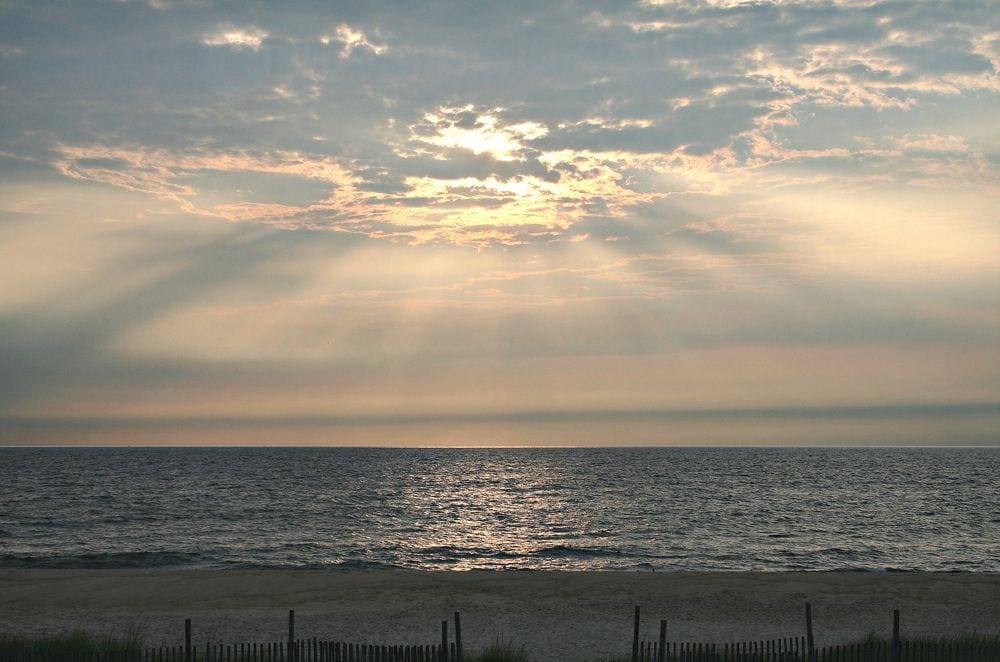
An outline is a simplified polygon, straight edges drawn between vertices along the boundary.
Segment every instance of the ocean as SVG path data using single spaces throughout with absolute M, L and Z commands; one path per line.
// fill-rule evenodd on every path
M 0 448 L 0 568 L 361 568 L 674 571 L 679 570 L 728 570 L 1000 571 L 1000 448 L 625 448 L 621 449 L 169 448 Z

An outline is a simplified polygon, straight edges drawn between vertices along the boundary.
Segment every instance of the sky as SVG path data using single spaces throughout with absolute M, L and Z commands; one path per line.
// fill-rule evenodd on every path
M 210 0 L 0 0 L 0 444 L 690 445 L 884 444 L 1000 444 L 1000 16 L 994 2 L 651 0 L 635 2 L 214 2 Z

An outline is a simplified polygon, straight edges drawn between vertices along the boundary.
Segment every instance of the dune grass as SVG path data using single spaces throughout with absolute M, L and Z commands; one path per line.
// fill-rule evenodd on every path
M 531 659 L 523 648 L 514 646 L 497 641 L 493 644 L 483 649 L 471 651 L 465 655 L 466 662 L 531 662 Z
M 962 647 L 973 647 L 982 646 L 994 648 L 1000 648 L 1000 634 L 985 635 L 976 633 L 967 633 L 961 635 L 933 637 L 919 637 L 913 638 L 903 637 L 904 641 L 933 645 L 946 646 L 952 645 Z M 890 638 L 870 632 L 861 643 L 886 644 L 890 642 Z
M 76 630 L 59 634 L 39 636 L 29 636 L 17 634 L 0 634 L 0 655 L 6 658 L 34 657 L 55 659 L 90 658 L 98 654 L 124 658 L 138 656 L 144 648 L 145 640 L 142 629 L 138 626 L 127 626 L 121 637 L 109 634 L 97 635 L 81 630 Z

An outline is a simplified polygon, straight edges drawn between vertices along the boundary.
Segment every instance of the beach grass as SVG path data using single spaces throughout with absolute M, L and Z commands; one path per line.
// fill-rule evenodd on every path
M 82 630 L 74 630 L 64 633 L 40 636 L 29 636 L 21 634 L 0 634 L 0 653 L 5 657 L 25 657 L 63 659 L 77 658 L 81 659 L 93 657 L 99 654 L 119 658 L 139 656 L 144 648 L 145 640 L 142 628 L 134 624 L 126 627 L 122 635 L 103 634 L 98 635 Z
M 902 638 L 906 641 L 931 645 L 970 647 L 984 646 L 1000 648 L 1000 634 L 992 634 L 966 633 L 960 635 L 950 636 L 932 637 Z M 865 644 L 886 644 L 891 641 L 883 635 L 871 633 L 860 643 Z
M 515 646 L 498 641 L 493 644 L 485 648 L 471 651 L 464 657 L 469 662 L 531 662 L 531 658 L 527 653 L 524 648 Z

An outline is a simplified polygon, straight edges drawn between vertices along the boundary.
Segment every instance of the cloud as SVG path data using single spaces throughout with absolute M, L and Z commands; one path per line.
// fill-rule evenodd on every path
M 249 50 L 258 51 L 269 35 L 267 31 L 253 26 L 239 27 L 228 24 L 218 25 L 212 32 L 204 34 L 201 38 L 201 43 L 207 46 L 215 46 L 228 47 L 237 50 Z
M 472 122 L 472 143 L 456 120 L 444 124 L 443 133 L 410 139 L 433 150 L 434 162 L 449 160 L 449 148 L 473 152 L 482 146 L 484 155 L 511 157 L 510 162 L 526 169 L 505 174 L 458 177 L 407 175 L 396 192 L 364 187 L 365 181 L 346 160 L 297 152 L 271 152 L 207 150 L 182 151 L 101 145 L 60 145 L 52 164 L 57 171 L 75 180 L 103 183 L 168 200 L 187 213 L 235 221 L 251 221 L 291 228 L 331 229 L 362 233 L 375 237 L 395 237 L 409 241 L 444 241 L 462 244 L 522 243 L 534 237 L 546 240 L 595 213 L 623 219 L 630 206 L 658 199 L 664 193 L 638 190 L 630 183 L 627 172 L 652 170 L 681 178 L 690 176 L 683 189 L 704 188 L 697 176 L 698 158 L 568 150 L 540 152 L 519 142 L 545 133 L 543 126 L 531 121 L 502 124 L 493 115 L 476 115 Z M 250 201 L 231 188 L 223 188 L 210 195 L 205 192 L 210 174 L 217 186 L 223 174 L 240 174 L 245 181 L 257 175 L 291 177 L 328 183 L 329 195 L 302 198 L 297 205 L 270 200 Z M 408 158 L 422 158 L 412 151 Z
M 61 145 L 52 167 L 74 180 L 108 184 L 130 191 L 149 194 L 176 204 L 179 211 L 208 218 L 258 223 L 287 228 L 337 229 L 364 232 L 356 224 L 363 224 L 371 212 L 363 209 L 364 200 L 375 197 L 358 189 L 359 178 L 337 159 L 284 151 L 257 153 L 249 150 L 181 152 L 162 149 L 145 149 L 139 146 L 119 147 L 100 145 Z M 270 177 L 278 188 L 287 190 L 295 181 L 325 183 L 322 187 L 304 186 L 296 196 L 298 204 L 278 201 L 274 194 L 259 201 L 247 200 L 236 184 L 226 185 L 225 176 L 236 175 L 235 181 L 245 183 L 259 177 Z M 288 179 L 284 182 L 274 181 L 277 177 Z
M 764 5 L 787 6 L 832 5 L 839 7 L 869 7 L 878 4 L 880 0 L 641 0 L 641 4 L 653 7 L 665 7 L 694 9 L 702 7 L 708 7 L 722 9 L 729 9 Z
M 813 102 L 830 106 L 910 109 L 928 94 L 957 94 L 972 90 L 997 91 L 999 83 L 995 75 L 996 33 L 981 23 L 983 6 L 975 3 L 944 18 L 930 15 L 917 22 L 911 12 L 895 12 L 890 4 L 871 2 L 773 2 L 757 3 L 723 1 L 710 3 L 676 2 L 649 2 L 643 10 L 603 14 L 593 17 L 590 23 L 606 31 L 627 29 L 646 38 L 659 40 L 664 50 L 677 53 L 674 62 L 703 77 L 724 73 L 773 89 L 788 107 Z M 693 38 L 699 33 L 703 38 L 724 31 L 732 38 L 709 50 Z M 939 21 L 949 21 L 949 30 L 941 31 Z M 726 65 L 719 58 L 727 55 L 733 59 Z M 679 50 L 681 46 L 689 47 L 691 54 Z
M 364 32 L 345 24 L 339 24 L 333 34 L 325 34 L 320 37 L 320 42 L 325 45 L 335 42 L 341 43 L 339 56 L 345 59 L 351 56 L 356 49 L 366 49 L 376 55 L 381 55 L 388 52 L 388 45 L 372 42 Z
M 487 154 L 500 161 L 525 160 L 528 148 L 525 143 L 548 135 L 548 128 L 542 124 L 532 121 L 505 124 L 500 116 L 504 109 L 498 108 L 477 111 L 473 104 L 460 107 L 440 107 L 432 112 L 425 113 L 421 122 L 410 126 L 410 140 L 415 143 L 440 147 L 464 149 L 476 154 Z
M 0 58 L 5 59 L 14 59 L 23 56 L 25 52 L 22 47 L 6 44 L 0 44 Z
M 969 145 L 964 137 L 956 135 L 925 134 L 927 135 L 906 135 L 899 139 L 897 143 L 900 149 L 911 151 L 937 152 L 961 154 L 969 151 Z
M 35 3 L 13 0 L 0 21 L 4 131 L 0 132 L 0 383 L 3 399 L 38 415 L 78 406 L 76 413 L 153 414 L 159 407 L 181 417 L 215 401 L 233 417 L 245 401 L 266 416 L 285 406 L 367 408 L 374 417 L 418 401 L 422 414 L 533 405 L 597 411 L 633 402 L 667 410 L 694 390 L 714 407 L 752 394 L 760 407 L 786 407 L 802 393 L 842 401 L 853 393 L 870 402 L 995 400 L 1000 193 L 995 133 L 1000 45 L 993 2 L 701 2 L 481 4 L 399 3 L 378 11 L 362 4 L 226 4 L 179 1 L 65 4 L 57 21 Z

